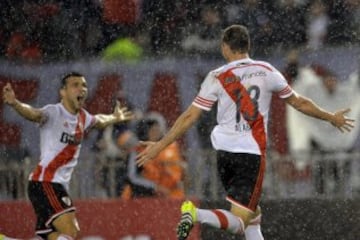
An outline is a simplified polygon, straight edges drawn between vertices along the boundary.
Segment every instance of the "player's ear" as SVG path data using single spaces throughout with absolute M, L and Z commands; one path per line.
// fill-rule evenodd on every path
M 59 94 L 60 92 L 60 97 L 63 98 L 64 98 L 65 94 L 65 89 L 63 86 L 61 89 L 60 87 Z

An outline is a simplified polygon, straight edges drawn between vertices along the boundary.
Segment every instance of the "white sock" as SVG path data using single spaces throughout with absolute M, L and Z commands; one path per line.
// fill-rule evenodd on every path
M 255 224 L 257 225 L 248 225 L 248 226 L 245 230 L 245 239 L 248 240 L 264 240 L 264 238 L 261 232 L 261 229 L 260 224 Z
M 223 229 L 235 234 L 243 233 L 244 225 L 242 220 L 228 211 L 219 209 L 208 210 L 202 209 L 197 209 L 197 218 L 198 222 L 210 225 L 211 226 L 219 229 Z

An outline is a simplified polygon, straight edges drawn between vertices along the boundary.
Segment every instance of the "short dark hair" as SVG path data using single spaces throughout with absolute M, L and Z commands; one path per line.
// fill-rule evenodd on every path
M 153 119 L 143 119 L 138 122 L 135 128 L 136 129 L 135 131 L 137 136 L 140 141 L 148 141 L 149 139 L 149 131 L 154 125 L 159 124 L 159 122 Z
M 83 77 L 83 75 L 81 73 L 77 72 L 71 72 L 66 74 L 62 77 L 61 82 L 61 88 L 65 87 L 67 83 L 67 79 L 71 77 Z
M 232 51 L 237 52 L 245 53 L 249 51 L 250 49 L 250 37 L 248 29 L 245 26 L 241 25 L 232 25 L 228 27 L 223 31 L 222 42 L 228 45 Z

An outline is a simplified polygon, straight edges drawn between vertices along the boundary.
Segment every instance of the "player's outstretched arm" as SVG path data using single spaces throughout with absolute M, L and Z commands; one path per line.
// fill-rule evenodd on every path
M 95 127 L 98 128 L 104 128 L 112 124 L 131 120 L 134 116 L 132 112 L 127 110 L 127 108 L 125 107 L 121 107 L 119 102 L 117 100 L 114 110 L 115 111 L 111 114 L 99 114 L 95 115 L 96 121 Z
M 299 111 L 309 116 L 330 122 L 333 126 L 337 128 L 342 132 L 347 131 L 349 132 L 354 126 L 354 119 L 349 119 L 346 115 L 350 110 L 349 108 L 340 110 L 333 113 L 325 110 L 321 108 L 317 105 L 310 99 L 300 95 L 295 92 L 293 95 L 286 99 L 286 102 L 292 106 Z
M 27 104 L 23 103 L 17 99 L 14 91 L 10 83 L 8 83 L 4 86 L 3 91 L 3 101 L 14 109 L 22 116 L 26 119 L 32 121 L 36 122 L 40 122 L 43 120 L 43 116 L 42 112 L 38 109 L 34 108 L 31 106 Z
M 141 153 L 137 155 L 137 162 L 138 166 L 141 166 L 158 155 L 163 149 L 173 142 L 183 134 L 198 120 L 201 115 L 202 111 L 200 108 L 190 105 L 187 110 L 180 115 L 177 119 L 174 124 L 169 131 L 160 141 L 156 142 L 140 142 L 146 147 Z

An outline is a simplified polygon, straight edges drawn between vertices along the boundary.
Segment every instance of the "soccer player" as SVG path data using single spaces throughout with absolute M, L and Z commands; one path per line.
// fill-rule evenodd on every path
M 298 94 L 290 87 L 280 72 L 267 62 L 254 60 L 249 57 L 250 43 L 250 38 L 247 28 L 241 25 L 232 25 L 224 30 L 221 41 L 221 51 L 227 63 L 221 67 L 210 72 L 202 83 L 200 91 L 186 111 L 181 114 L 167 134 L 158 142 L 143 142 L 147 146 L 137 157 L 137 162 L 140 166 L 152 159 L 163 149 L 179 137 L 198 120 L 203 110 L 209 111 L 216 101 L 217 103 L 217 123 L 211 134 L 212 145 L 217 151 L 218 171 L 223 185 L 227 193 L 226 199 L 231 205 L 230 211 L 219 209 L 208 210 L 196 208 L 191 201 L 185 201 L 181 207 L 182 216 L 177 229 L 178 240 L 183 240 L 187 238 L 195 222 L 205 223 L 217 228 L 223 229 L 235 234 L 245 234 L 246 240 L 259 240 L 263 239 L 260 227 L 261 212 L 258 206 L 261 192 L 265 169 L 268 113 L 272 94 L 276 93 L 289 104 L 299 111 L 309 116 L 323 120 L 330 123 L 341 131 L 350 131 L 353 126 L 353 120 L 344 116 L 350 109 L 339 110 L 333 113 L 325 110 L 316 105 L 313 101 Z
M 75 208 L 71 199 L 68 193 L 69 182 L 74 168 L 77 164 L 81 145 L 85 132 L 92 128 L 103 128 L 111 124 L 130 120 L 133 114 L 117 104 L 112 114 L 101 114 L 93 115 L 88 112 L 82 107 L 88 94 L 87 82 L 83 75 L 74 72 L 67 75 L 62 78 L 60 91 L 61 101 L 56 104 L 50 104 L 40 108 L 35 108 L 18 100 L 9 82 L 3 89 L 3 100 L 23 117 L 28 120 L 39 123 L 40 133 L 40 148 L 41 152 L 40 161 L 32 173 L 30 174 L 28 188 L 28 195 L 37 217 L 36 231 L 36 235 L 42 239 L 55 240 L 68 240 L 75 239 L 78 233 L 79 227 L 75 215 Z

